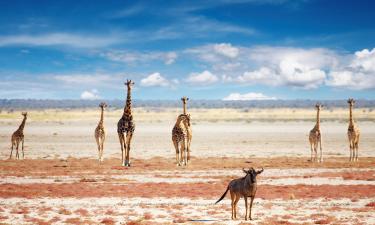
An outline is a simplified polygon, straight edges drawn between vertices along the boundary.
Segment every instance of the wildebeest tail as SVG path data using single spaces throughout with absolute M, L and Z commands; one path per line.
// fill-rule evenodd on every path
M 215 204 L 216 204 L 222 200 L 222 198 L 223 200 L 226 195 L 229 189 L 229 184 L 226 190 L 222 196 L 220 198 Z

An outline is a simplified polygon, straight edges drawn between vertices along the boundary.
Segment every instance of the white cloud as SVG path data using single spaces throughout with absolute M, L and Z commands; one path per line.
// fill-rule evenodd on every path
M 156 72 L 151 74 L 145 78 L 141 80 L 141 86 L 148 87 L 156 86 L 165 87 L 170 85 L 170 83 L 167 79 L 160 75 L 160 73 Z
M 209 71 L 206 70 L 201 73 L 194 73 L 190 74 L 188 78 L 187 77 L 187 82 L 194 84 L 198 84 L 202 85 L 206 84 L 210 84 L 214 83 L 218 81 L 218 77 L 215 75 L 214 75 Z
M 80 97 L 82 98 L 80 99 L 87 100 L 93 100 L 98 99 L 101 97 L 98 95 L 98 91 L 95 89 L 94 89 L 90 91 L 86 91 L 82 92 Z
M 123 42 L 122 38 L 109 35 L 105 36 L 79 35 L 77 34 L 65 33 L 48 33 L 50 34 L 30 35 L 18 35 L 0 36 L 0 46 L 18 45 L 35 46 L 67 46 L 79 48 L 94 48 L 110 46 L 110 45 L 118 43 Z
M 178 57 L 177 53 L 175 52 L 137 52 L 133 51 L 133 52 L 122 50 L 113 50 L 101 54 L 101 56 L 113 61 L 122 62 L 130 64 L 134 64 L 140 62 L 158 61 L 162 61 L 167 65 L 173 64 Z
M 276 98 L 275 97 L 271 97 L 267 96 L 262 93 L 257 93 L 252 92 L 243 94 L 237 93 L 232 93 L 222 99 L 225 101 L 229 101 L 246 100 L 276 100 Z
M 336 87 L 340 87 L 358 90 L 375 88 L 375 48 L 370 51 L 367 49 L 360 51 L 355 52 L 350 61 L 349 66 L 343 66 L 339 68 L 333 70 L 328 74 L 328 78 L 325 85 Z
M 53 75 L 49 77 L 51 77 L 55 80 L 63 82 L 68 84 L 89 85 L 98 85 L 110 82 L 119 81 L 117 80 L 121 79 L 118 75 L 114 75 L 98 74 L 71 74 L 67 75 Z
M 230 44 L 226 43 L 223 43 L 219 44 L 215 44 L 213 47 L 216 52 L 220 54 L 230 58 L 234 58 L 238 56 L 239 52 L 239 49 L 235 47 L 234 47 Z

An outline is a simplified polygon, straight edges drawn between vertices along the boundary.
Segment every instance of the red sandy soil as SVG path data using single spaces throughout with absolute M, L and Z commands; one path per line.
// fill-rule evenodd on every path
M 192 158 L 191 163 L 188 167 L 176 167 L 175 162 L 173 158 L 165 158 L 158 157 L 145 160 L 136 159 L 132 160 L 132 167 L 129 168 L 120 166 L 120 159 L 113 158 L 107 159 L 100 165 L 97 160 L 84 158 L 82 159 L 73 158 L 63 159 L 52 159 L 0 160 L 0 170 L 1 175 L 24 176 L 39 174 L 43 174 L 51 176 L 61 175 L 84 174 L 98 174 L 118 173 L 126 173 L 126 171 L 139 172 L 144 172 L 156 170 L 200 170 L 223 169 L 237 169 L 253 167 L 258 168 L 262 167 L 267 168 L 375 168 L 375 157 L 360 158 L 360 162 L 349 162 L 347 157 L 335 158 L 327 158 L 324 163 L 312 163 L 308 161 L 308 158 L 296 157 L 255 158 L 230 158 L 226 157 L 218 158 Z
M 159 170 L 179 170 L 183 171 L 200 170 L 237 169 L 252 167 L 258 168 L 262 167 L 266 168 L 375 168 L 375 158 L 360 158 L 361 162 L 349 163 L 347 158 L 329 158 L 322 164 L 308 162 L 307 158 L 295 158 L 281 157 L 277 158 L 254 158 L 250 159 L 232 158 L 207 158 L 203 159 L 193 158 L 192 164 L 187 167 L 175 167 L 173 159 L 159 158 L 144 160 L 133 160 L 130 168 L 120 167 L 120 159 L 108 159 L 101 165 L 94 159 L 83 159 L 69 158 L 65 160 L 45 160 L 41 159 L 31 160 L 6 160 L 0 161 L 0 176 L 35 176 L 39 177 L 48 176 L 72 176 L 125 174 L 129 172 L 135 173 Z M 74 197 L 78 198 L 89 197 L 175 197 L 198 198 L 219 198 L 225 190 L 227 185 L 231 178 L 223 174 L 219 181 L 181 184 L 159 183 L 130 183 L 123 180 L 121 184 L 97 183 L 95 179 L 83 179 L 79 182 L 68 184 L 61 183 L 41 184 L 36 183 L 30 184 L 0 184 L 0 198 L 22 197 L 26 198 L 49 197 Z M 285 186 L 259 185 L 257 197 L 267 199 L 281 198 L 285 199 L 316 198 L 348 198 L 355 199 L 369 197 L 375 197 L 375 185 L 341 185 L 332 187 L 332 185 L 289 185 Z M 346 172 L 335 172 L 316 174 L 315 177 L 342 177 L 346 179 L 353 179 L 374 180 L 374 171 L 357 171 L 352 173 Z
M 74 197 L 78 198 L 91 197 L 147 197 L 145 198 L 162 197 L 213 198 L 215 197 L 219 198 L 226 188 L 226 185 L 222 184 L 199 183 L 179 184 L 157 183 L 143 183 L 124 185 L 93 184 L 85 183 L 75 183 L 73 184 L 27 184 L 23 185 L 11 184 L 4 184 L 0 185 L 0 198 L 20 197 L 25 198 L 50 197 Z M 343 185 L 332 187 L 332 185 L 318 185 L 314 186 L 308 185 L 291 185 L 285 186 L 259 185 L 258 190 L 257 197 L 267 199 L 284 198 L 282 199 L 317 198 L 344 198 L 348 197 L 354 199 L 368 197 L 375 197 L 375 186 L 365 185 Z

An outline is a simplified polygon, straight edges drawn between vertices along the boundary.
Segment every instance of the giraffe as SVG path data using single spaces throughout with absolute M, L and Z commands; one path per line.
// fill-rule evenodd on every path
M 100 120 L 95 130 L 95 137 L 98 148 L 98 157 L 99 163 L 102 162 L 103 162 L 104 141 L 105 141 L 106 134 L 103 121 L 104 117 L 103 119 L 104 110 L 107 106 L 108 105 L 104 102 L 103 102 L 99 104 L 99 106 L 101 109 L 101 115 Z
M 24 117 L 22 122 L 17 130 L 12 134 L 11 141 L 12 146 L 11 148 L 11 152 L 9 158 L 10 159 L 12 158 L 12 154 L 14 146 L 16 149 L 16 158 L 19 159 L 19 145 L 21 141 L 22 146 L 22 150 L 23 160 L 24 158 L 24 134 L 23 132 L 25 125 L 27 117 L 27 112 L 22 112 L 23 117 Z
M 131 110 L 132 106 L 130 105 L 132 104 L 131 99 L 131 93 L 132 87 L 135 83 L 131 80 L 126 80 L 128 81 L 124 84 L 127 86 L 127 96 L 126 103 L 124 109 L 123 115 L 122 116 L 118 122 L 117 126 L 117 130 L 121 147 L 122 155 L 122 166 L 126 166 L 130 167 L 130 156 L 129 158 L 131 140 L 135 129 L 135 125 L 133 122 L 133 118 Z
M 189 118 L 188 116 L 184 114 L 180 114 L 177 118 L 177 120 L 172 130 L 172 141 L 174 145 L 176 152 L 176 162 L 177 166 L 181 166 L 182 164 L 187 165 L 188 160 L 187 157 L 187 148 L 188 137 L 187 128 L 189 125 Z
M 349 100 L 348 98 L 349 110 L 350 114 L 349 115 L 349 120 L 348 133 L 347 131 L 349 142 L 350 152 L 350 156 L 349 161 L 358 161 L 358 148 L 360 133 L 360 131 L 358 127 L 355 123 L 353 117 L 352 112 L 355 101 L 354 99 L 350 98 Z
M 181 99 L 183 103 L 183 114 L 188 116 L 189 118 L 189 126 L 187 128 L 188 141 L 187 142 L 187 159 L 189 162 L 190 158 L 190 149 L 192 137 L 192 131 L 190 121 L 191 117 L 190 119 L 190 114 L 187 114 L 187 101 L 190 99 L 185 96 L 181 98 Z
M 322 144 L 321 146 L 322 140 L 320 126 L 320 111 L 322 107 L 322 105 L 318 103 L 315 106 L 317 110 L 316 124 L 309 134 L 309 139 L 311 150 L 311 162 L 317 161 L 318 160 L 317 158 L 318 154 L 317 152 L 318 144 L 320 147 L 320 153 L 319 162 L 323 162 L 322 149 Z

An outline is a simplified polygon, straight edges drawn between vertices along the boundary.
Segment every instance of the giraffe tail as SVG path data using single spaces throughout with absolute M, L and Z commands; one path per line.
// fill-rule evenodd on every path
M 215 204 L 219 203 L 222 199 L 223 200 L 229 190 L 229 184 L 226 190 L 222 196 L 221 195 L 220 199 L 215 202 Z

